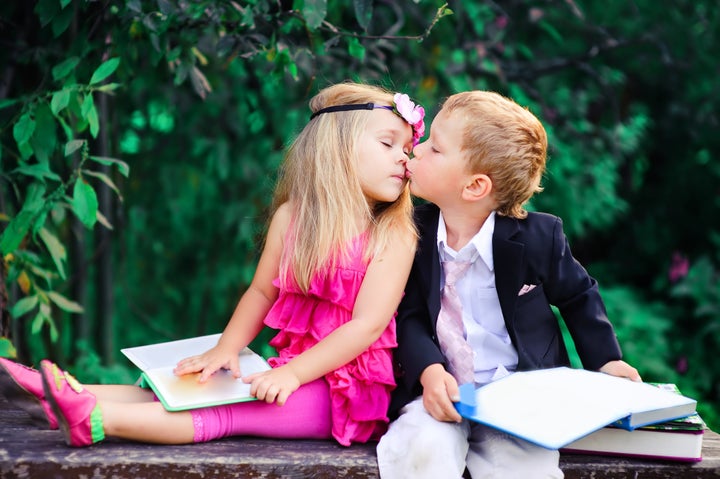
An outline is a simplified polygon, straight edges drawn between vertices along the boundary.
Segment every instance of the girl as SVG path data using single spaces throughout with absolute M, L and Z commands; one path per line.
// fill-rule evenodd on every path
M 207 441 L 233 435 L 250 435 L 281 438 L 334 438 L 343 445 L 376 439 L 386 430 L 389 395 L 394 386 L 391 349 L 396 345 L 394 318 L 414 256 L 416 235 L 412 220 L 405 165 L 413 147 L 424 133 L 424 110 L 405 96 L 367 85 L 344 83 L 323 89 L 310 101 L 311 119 L 288 150 L 275 194 L 272 217 L 254 278 L 238 304 L 216 346 L 202 355 L 187 358 L 176 364 L 176 375 L 199 373 L 201 383 L 222 367 L 241 377 L 237 354 L 267 325 L 280 331 L 269 343 L 278 350 L 278 357 L 270 359 L 272 370 L 244 377 L 257 401 L 177 412 L 166 412 L 150 391 L 131 385 L 83 386 L 48 360 L 41 361 L 40 372 L 6 360 L 0 361 L 0 389 L 22 406 L 32 399 L 35 412 L 61 428 L 69 446 L 88 446 L 108 436 L 153 443 L 176 444 Z

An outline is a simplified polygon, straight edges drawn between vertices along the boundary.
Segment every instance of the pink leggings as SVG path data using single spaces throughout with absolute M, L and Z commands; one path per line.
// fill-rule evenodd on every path
M 309 439 L 331 439 L 331 404 L 328 384 L 322 378 L 302 386 L 291 395 L 283 406 L 257 401 L 253 401 L 191 410 L 194 427 L 194 442 L 204 442 L 223 437 L 245 435 L 278 438 Z

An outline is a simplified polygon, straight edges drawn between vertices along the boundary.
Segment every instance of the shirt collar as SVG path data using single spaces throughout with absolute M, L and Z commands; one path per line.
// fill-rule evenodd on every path
M 442 212 L 440 212 L 437 235 L 437 245 L 441 261 L 459 258 L 465 259 L 470 257 L 470 261 L 474 261 L 479 256 L 490 271 L 494 271 L 494 264 L 492 246 L 492 240 L 495 224 L 495 217 L 496 213 L 492 211 L 478 232 L 473 237 L 467 245 L 457 252 L 447 245 L 447 231 Z

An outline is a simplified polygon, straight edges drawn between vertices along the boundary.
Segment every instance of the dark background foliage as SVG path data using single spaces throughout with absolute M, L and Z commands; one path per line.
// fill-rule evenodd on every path
M 719 9 L 717 2 L 676 0 L 661 4 L 650 0 L 521 0 L 466 2 L 353 0 L 345 1 L 35 0 L 0 4 L 0 277 L 0 353 L 31 363 L 49 355 L 88 381 L 133 381 L 135 373 L 118 352 L 123 347 L 220 331 L 253 274 L 277 168 L 286 145 L 307 120 L 307 101 L 319 88 L 348 79 L 371 82 L 411 94 L 434 114 L 441 99 L 460 90 L 487 89 L 501 92 L 531 109 L 546 124 L 551 144 L 544 192 L 530 206 L 562 216 L 575 254 L 597 278 L 628 361 L 639 368 L 646 381 L 676 382 L 684 393 L 698 398 L 701 415 L 716 429 L 720 424 L 720 365 L 714 358 L 720 342 L 719 220 L 718 103 Z M 266 352 L 267 331 L 253 346 Z

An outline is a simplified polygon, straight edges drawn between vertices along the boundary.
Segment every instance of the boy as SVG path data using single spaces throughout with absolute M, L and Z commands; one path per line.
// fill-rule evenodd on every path
M 540 188 L 540 181 L 545 169 L 547 136 L 539 120 L 527 110 L 494 92 L 470 91 L 450 96 L 433 122 L 429 139 L 416 147 L 407 168 L 413 194 L 430 202 L 415 209 L 421 239 L 397 319 L 398 348 L 396 354 L 399 377 L 390 412 L 400 413 L 378 445 L 378 460 L 381 478 L 461 478 L 466 467 L 473 478 L 562 478 L 558 452 L 545 449 L 491 428 L 461 419 L 452 402 L 458 400 L 458 384 L 473 381 L 477 387 L 516 371 L 569 366 L 568 355 L 551 304 L 557 306 L 572 335 L 584 367 L 640 381 L 637 370 L 621 360 L 621 350 L 599 294 L 597 284 L 571 254 L 559 217 L 525 211 L 523 206 Z M 459 263 L 466 271 L 448 273 Z

